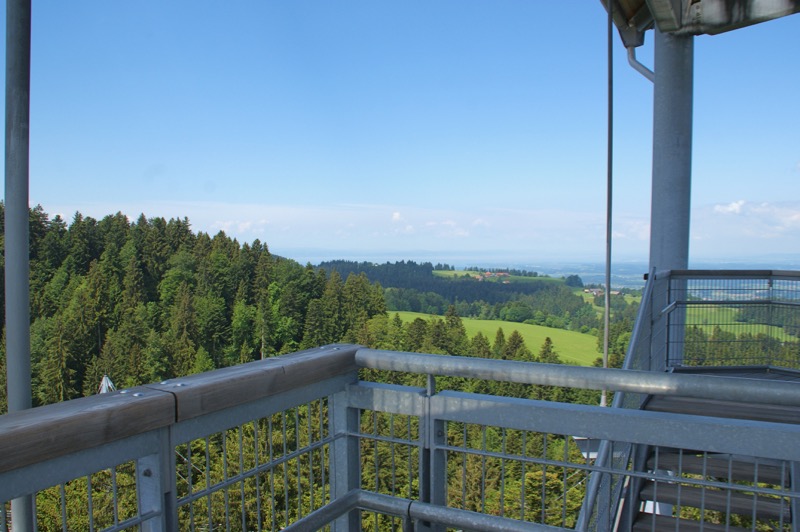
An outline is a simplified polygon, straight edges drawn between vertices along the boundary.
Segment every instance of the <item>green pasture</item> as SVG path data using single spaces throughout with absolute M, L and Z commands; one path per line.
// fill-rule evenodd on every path
M 594 304 L 594 298 L 593 294 L 584 292 L 582 288 L 576 288 L 574 292 L 582 297 L 585 302 L 591 304 L 593 308 L 596 312 L 599 318 L 603 316 L 604 308 L 603 304 L 598 306 Z M 625 294 L 623 296 L 627 304 L 640 303 L 641 299 L 641 295 Z
M 538 353 L 546 337 L 550 337 L 557 353 L 564 362 L 568 364 L 590 366 L 600 354 L 596 350 L 597 340 L 595 336 L 570 331 L 520 323 L 496 320 L 483 320 L 462 318 L 468 337 L 472 337 L 480 331 L 493 343 L 498 328 L 502 328 L 506 338 L 516 329 L 523 337 L 527 346 L 534 354 Z M 428 320 L 433 316 L 428 314 L 411 312 L 396 312 L 404 322 L 409 322 L 417 318 Z M 394 312 L 390 312 L 390 317 L 394 315 Z
M 711 336 L 715 327 L 718 326 L 723 331 L 737 334 L 748 333 L 756 334 L 761 333 L 780 339 L 786 336 L 784 329 L 780 327 L 740 322 L 736 321 L 738 309 L 729 307 L 705 305 L 697 305 L 686 308 L 686 324 L 698 326 L 707 336 Z

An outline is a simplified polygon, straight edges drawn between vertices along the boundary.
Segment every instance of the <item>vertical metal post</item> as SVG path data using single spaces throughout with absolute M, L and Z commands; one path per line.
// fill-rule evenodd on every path
M 358 410 L 349 407 L 347 397 L 347 390 L 331 396 L 329 403 L 331 432 L 334 436 L 333 447 L 331 455 L 331 500 L 335 500 L 343 497 L 352 490 L 360 488 L 360 481 L 361 475 L 358 431 L 360 427 Z M 338 532 L 354 532 L 360 530 L 360 510 L 354 509 L 336 520 L 333 524 L 333 531 Z
M 792 517 L 792 532 L 800 532 L 800 521 L 797 517 L 800 513 L 800 501 L 797 497 L 798 492 L 800 492 L 800 462 L 791 462 L 789 467 L 790 471 L 790 488 L 793 496 L 790 502 L 790 509 Z
M 176 494 L 177 492 L 175 474 L 176 469 L 174 445 L 172 441 L 170 428 L 162 428 L 160 432 L 160 443 L 158 453 L 140 458 L 136 462 L 138 508 L 140 515 L 156 514 L 142 524 L 141 529 L 145 532 L 158 532 L 178 529 Z
M 654 54 L 655 70 L 653 132 L 653 153 L 651 215 L 650 269 L 686 269 L 688 265 L 690 210 L 692 141 L 693 76 L 693 37 L 664 34 L 656 29 Z
M 424 419 L 420 420 L 420 437 L 421 441 L 419 465 L 420 469 L 420 498 L 421 502 L 443 507 L 446 505 L 445 495 L 446 485 L 446 459 L 444 451 L 438 449 L 445 441 L 445 423 L 436 416 L 432 404 L 436 391 L 435 377 L 428 374 L 425 400 Z M 416 530 L 420 532 L 443 532 L 446 528 L 431 522 L 418 522 Z
M 683 269 L 688 268 L 691 193 L 692 128 L 693 98 L 693 36 L 665 34 L 656 29 L 654 54 L 655 72 L 654 95 L 652 189 L 651 204 L 650 269 L 664 270 Z M 683 329 L 677 326 L 674 331 L 669 331 L 669 345 L 681 348 Z M 669 357 L 677 364 L 682 363 L 682 352 L 672 352 Z M 681 322 L 682 314 L 672 314 L 669 321 Z
M 141 515 L 156 514 L 142 524 L 142 530 L 148 532 L 161 532 L 165 530 L 164 511 L 164 502 L 165 498 L 162 492 L 162 478 L 168 473 L 162 470 L 160 456 L 156 454 L 143 457 L 136 461 L 136 465 L 138 509 Z
M 6 104 L 5 143 L 5 298 L 8 407 L 10 412 L 31 408 L 30 323 L 29 296 L 29 208 L 28 204 L 30 87 L 31 13 L 31 0 L 7 0 L 6 19 Z M 32 530 L 32 498 L 25 497 L 12 501 L 12 522 L 14 531 Z

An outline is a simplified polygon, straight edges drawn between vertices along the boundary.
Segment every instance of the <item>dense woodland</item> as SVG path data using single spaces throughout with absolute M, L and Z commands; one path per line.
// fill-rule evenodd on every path
M 342 262 L 317 268 L 273 255 L 261 241 L 242 244 L 221 232 L 213 236 L 202 232 L 194 233 L 187 219 L 139 218 L 133 222 L 120 212 L 98 220 L 76 213 L 70 223 L 37 207 L 30 211 L 31 343 L 34 404 L 46 404 L 95 393 L 103 375 L 109 375 L 118 387 L 129 387 L 335 342 L 354 342 L 380 348 L 529 360 L 536 359 L 517 333 L 500 331 L 492 341 L 480 335 L 468 339 L 459 318 L 489 307 L 487 302 L 468 303 L 469 290 L 481 284 L 433 278 L 431 264 L 399 263 L 378 268 L 386 275 L 373 279 Z M 475 294 L 499 302 L 481 315 L 548 324 L 559 319 L 596 327 L 595 311 L 561 284 L 543 281 L 511 291 L 501 283 Z M 409 291 L 419 294 L 425 283 L 437 289 L 445 319 L 417 320 L 406 325 L 386 312 L 386 301 L 397 300 L 398 288 L 383 289 L 381 279 L 394 285 L 393 277 L 409 284 Z M 5 411 L 5 353 L 0 358 L 0 411 Z
M 43 404 L 95 393 L 103 375 L 108 375 L 121 388 L 235 364 L 335 341 L 355 341 L 355 333 L 371 317 L 385 313 L 382 287 L 369 283 L 365 276 L 342 277 L 271 255 L 266 245 L 258 241 L 241 244 L 221 232 L 213 237 L 205 233 L 193 233 L 188 220 L 139 217 L 134 223 L 120 213 L 97 220 L 77 214 L 69 225 L 58 216 L 51 218 L 38 207 L 30 213 L 31 325 L 31 349 L 34 403 Z M 5 377 L 4 355 L 0 373 Z
M 408 262 L 380 265 L 339 262 L 316 268 L 272 255 L 264 242 L 242 243 L 220 234 L 193 233 L 188 220 L 139 217 L 134 223 L 120 213 L 97 220 L 77 213 L 69 224 L 36 208 L 30 213 L 31 261 L 31 343 L 34 403 L 43 404 L 95 393 L 102 376 L 109 375 L 121 388 L 236 364 L 333 342 L 352 342 L 376 348 L 501 359 L 561 363 L 557 348 L 548 337 L 541 346 L 527 346 L 518 331 L 468 337 L 460 316 L 495 318 L 594 332 L 600 324 L 596 309 L 562 282 L 534 278 L 510 285 L 433 277 L 432 272 L 452 267 Z M 448 502 L 451 506 L 556 525 L 574 526 L 586 484 L 580 469 L 551 465 L 559 461 L 574 463 L 582 460 L 572 438 L 450 423 L 446 434 L 451 447 L 544 458 L 546 465 L 526 466 L 520 461 L 485 458 L 473 452 L 452 451 L 448 463 Z M 178 491 L 203 482 L 225 482 L 225 464 L 239 464 L 235 449 L 244 449 L 241 463 L 257 463 L 255 441 L 269 442 L 272 458 L 322 439 L 327 415 L 323 400 L 178 447 Z M 260 523 L 286 524 L 323 504 L 327 498 L 323 470 L 328 469 L 326 454 L 320 449 L 284 462 L 283 475 L 265 470 L 256 480 L 229 491 L 229 504 L 237 507 L 245 498 L 241 529 L 253 529 Z M 364 488 L 414 498 L 418 496 L 416 440 L 419 433 L 418 419 L 404 421 L 364 411 L 361 418 L 363 435 L 361 453 Z M 715 328 L 711 333 L 696 327 L 686 331 L 686 357 L 699 364 L 717 363 L 770 351 L 788 359 L 796 356 L 797 345 L 763 335 L 748 338 Z M 597 404 L 598 392 L 440 376 L 437 388 L 545 400 Z M 630 336 L 637 306 L 616 295 L 611 298 L 611 365 L 621 365 Z M 60 495 L 57 489 L 43 491 L 37 500 L 41 529 L 60 529 Z M 110 473 L 104 470 L 91 477 L 96 523 L 109 520 Z M 424 376 L 362 370 L 364 380 L 424 387 Z M 228 510 L 223 498 L 203 498 L 192 504 L 194 514 L 222 522 Z M 133 483 L 132 464 L 123 464 L 116 473 L 123 515 L 135 508 L 135 494 L 122 488 Z M 76 508 L 86 508 L 87 480 L 79 478 L 65 488 Z M 386 309 L 419 310 L 443 315 L 406 323 Z M 390 518 L 368 513 L 364 526 L 391 529 Z M 207 476 L 191 465 L 189 455 L 211 457 Z M 88 528 L 87 515 L 69 518 L 72 529 Z M 762 318 L 752 311 L 738 320 L 757 322 Z M 5 412 L 5 382 L 1 382 L 0 409 Z M 0 352 L 0 379 L 5 379 L 5 355 Z M 784 328 L 796 332 L 792 316 L 787 314 Z M 258 486 L 270 486 L 270 497 L 259 491 Z M 297 483 L 284 472 L 297 471 Z M 390 442 L 408 438 L 409 446 Z M 192 519 L 183 507 L 181 519 Z
M 533 352 L 515 330 L 508 335 L 500 328 L 492 340 L 480 334 L 469 339 L 454 304 L 447 307 L 444 317 L 405 323 L 386 312 L 383 288 L 360 273 L 312 268 L 271 254 L 262 242 L 240 244 L 223 234 L 193 233 L 188 220 L 138 217 L 133 223 L 120 213 L 97 220 L 77 213 L 69 224 L 36 208 L 30 213 L 31 257 L 31 335 L 34 402 L 44 404 L 95 393 L 102 376 L 108 374 L 122 388 L 339 341 L 354 342 L 379 348 L 559 363 L 558 353 L 549 339 Z M 441 378 L 441 387 L 533 398 L 596 402 L 596 394 L 511 384 Z M 264 508 L 263 519 L 291 520 L 309 503 L 307 497 L 317 489 L 318 502 L 324 500 L 324 486 L 306 486 L 300 498 L 297 487 L 280 481 L 274 485 L 276 508 Z M 299 407 L 294 419 L 284 415 L 244 427 L 243 442 L 258 436 L 286 450 L 301 442 L 273 440 L 268 428 L 279 423 L 305 423 L 306 415 L 321 419 L 324 413 Z M 383 445 L 364 445 L 365 485 L 374 484 L 384 492 L 390 451 Z M 37 499 L 42 529 L 60 528 L 59 490 L 46 490 Z M 109 511 L 104 502 L 110 487 L 108 472 L 100 472 L 92 478 L 97 523 L 108 519 Z M 421 385 L 419 376 L 364 371 L 364 378 L 387 382 Z M 191 445 L 218 458 L 225 453 L 227 433 Z M 65 487 L 76 508 L 86 507 L 86 479 L 78 479 Z M 490 475 L 487 487 L 493 489 L 499 468 L 469 460 L 469 474 Z M 418 486 L 414 477 L 392 479 L 397 491 L 416 496 Z M 512 475 L 529 484 L 528 506 L 540 492 L 536 473 Z M 480 495 L 454 484 L 452 492 L 466 494 L 462 506 L 478 510 Z M 116 473 L 117 485 L 133 485 L 130 464 L 121 466 Z M 474 426 L 462 433 L 476 446 L 487 435 Z M 303 465 L 297 460 L 297 473 L 314 470 L 318 480 L 322 463 Z M 393 467 L 406 469 L 416 458 L 391 457 Z M 121 512 L 131 512 L 135 498 L 122 495 Z M 69 519 L 76 530 L 87 526 L 86 515 Z M 211 466 L 211 478 L 224 475 L 215 457 Z M 215 500 L 211 514 L 223 516 L 226 508 Z M 364 430 L 372 431 L 375 417 L 364 415 Z M 247 487 L 242 493 L 250 502 L 257 494 Z M 189 447 L 178 449 L 179 460 L 187 459 Z M 258 522 L 258 514 L 248 512 L 247 523 Z M 570 493 L 570 500 L 578 505 L 580 492 Z M 291 426 L 282 433 L 303 437 Z M 365 464 L 385 464 L 370 473 Z M 453 482 L 462 482 L 464 475 L 452 475 Z M 509 489 L 516 482 L 508 476 Z

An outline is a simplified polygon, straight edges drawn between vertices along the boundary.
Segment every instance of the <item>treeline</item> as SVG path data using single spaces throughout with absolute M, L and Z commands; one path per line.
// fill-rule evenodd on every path
M 379 264 L 347 261 L 321 262 L 320 267 L 329 271 L 337 271 L 341 274 L 365 273 L 372 282 L 377 282 L 385 287 L 386 306 L 389 311 L 407 311 L 438 315 L 443 315 L 450 306 L 454 306 L 458 315 L 463 317 L 509 321 L 539 325 L 588 333 L 596 333 L 601 324 L 594 307 L 569 287 L 583 285 L 579 277 L 568 278 L 570 284 L 555 282 L 550 279 L 534 280 L 505 284 L 501 283 L 479 282 L 469 276 L 445 278 L 434 276 L 432 272 L 438 268 L 430 263 L 418 264 L 412 261 Z M 510 270 L 513 275 L 537 277 L 536 272 Z M 635 305 L 630 313 L 635 314 Z M 621 298 L 622 305 L 628 304 Z
M 683 340 L 683 360 L 686 365 L 707 366 L 748 365 L 767 365 L 791 368 L 800 368 L 800 341 L 784 341 L 771 334 L 743 332 L 738 334 L 715 325 L 710 331 L 697 326 L 691 326 L 686 329 Z
M 353 273 L 365 273 L 371 281 L 379 283 L 385 287 L 411 289 L 421 293 L 431 292 L 439 295 L 448 302 L 443 311 L 456 301 L 485 301 L 491 304 L 507 301 L 519 294 L 534 294 L 549 284 L 546 280 L 512 284 L 492 283 L 480 283 L 469 277 L 444 278 L 433 275 L 434 266 L 429 262 L 419 264 L 413 261 L 401 261 L 381 264 L 340 260 L 321 262 L 319 267 L 328 271 L 336 270 L 343 276 Z
M 796 312 L 796 307 L 775 305 L 752 305 L 739 309 L 735 318 L 737 322 L 756 324 L 768 324 L 783 328 L 785 333 L 793 336 L 800 337 L 800 312 Z
M 500 320 L 539 325 L 588 333 L 600 326 L 597 314 L 592 306 L 562 284 L 547 283 L 535 294 L 516 294 L 507 301 L 492 304 L 484 300 L 458 300 L 451 302 L 440 294 L 397 288 L 387 288 L 385 293 L 387 308 L 391 311 L 408 311 L 442 315 L 452 304 L 460 316 L 488 320 Z
M 492 339 L 479 332 L 469 339 L 463 322 L 452 305 L 442 317 L 433 316 L 426 320 L 418 318 L 406 323 L 397 315 L 377 315 L 368 321 L 362 333 L 357 338 L 358 343 L 377 349 L 475 357 L 491 359 L 537 362 L 559 364 L 563 363 L 551 339 L 547 337 L 541 346 L 527 346 L 521 334 L 515 329 L 509 335 L 500 327 Z M 599 397 L 595 392 L 554 387 L 534 386 L 446 377 L 439 377 L 443 388 L 480 393 L 535 399 L 596 404 Z M 389 383 L 424 387 L 424 375 L 403 375 L 390 378 Z M 366 379 L 386 382 L 387 374 L 364 370 Z
M 57 215 L 51 219 L 39 206 L 30 211 L 31 353 L 34 404 L 46 404 L 95 393 L 103 375 L 109 375 L 118 387 L 128 387 L 339 341 L 352 341 L 368 319 L 385 311 L 382 287 L 370 283 L 364 275 L 343 277 L 271 255 L 265 243 L 242 244 L 220 232 L 213 237 L 203 232 L 193 233 L 187 219 L 146 218 L 143 214 L 134 223 L 120 213 L 98 220 L 76 213 L 70 225 Z M 6 411 L 5 352 L 0 353 L 0 409 Z

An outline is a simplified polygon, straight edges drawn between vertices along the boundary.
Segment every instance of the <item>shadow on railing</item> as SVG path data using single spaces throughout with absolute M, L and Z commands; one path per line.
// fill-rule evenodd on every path
M 467 530 L 614 529 L 617 485 L 656 480 L 671 486 L 676 479 L 663 471 L 631 468 L 628 450 L 638 446 L 692 449 L 696 452 L 757 457 L 788 473 L 800 458 L 798 425 L 734 420 L 565 403 L 437 389 L 457 385 L 461 378 L 497 381 L 531 398 L 540 386 L 615 391 L 615 405 L 648 393 L 800 406 L 800 386 L 790 382 L 771 382 L 769 388 L 748 379 L 581 367 L 381 351 L 340 344 L 142 387 L 38 408 L 0 417 L 0 502 L 33 494 L 35 528 L 42 530 L 376 530 Z M 800 496 L 796 481 L 742 486 L 704 476 L 680 480 L 687 488 L 726 494 L 747 494 L 776 506 L 778 529 L 794 511 Z M 385 371 L 421 374 L 424 388 L 359 381 L 358 369 L 366 368 L 380 380 Z M 664 314 L 657 296 L 648 296 L 639 319 L 655 325 Z M 608 441 L 598 454 L 581 452 L 574 438 Z M 640 329 L 635 343 L 658 344 L 659 331 Z M 716 514 L 702 517 L 705 523 L 730 522 Z M 588 482 L 598 483 L 588 490 L 602 496 L 585 498 Z M 603 476 L 616 482 L 598 482 Z

